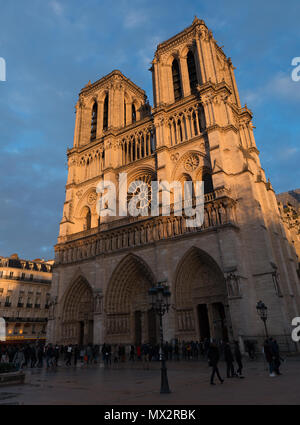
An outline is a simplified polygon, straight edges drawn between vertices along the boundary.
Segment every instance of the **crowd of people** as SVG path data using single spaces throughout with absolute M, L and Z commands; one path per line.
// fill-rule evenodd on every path
M 161 350 L 159 345 L 148 344 L 132 345 L 112 345 L 108 344 L 98 345 L 89 344 L 85 346 L 73 345 L 58 345 L 38 343 L 19 345 L 0 345 L 0 363 L 12 363 L 18 371 L 23 368 L 55 368 L 64 364 L 69 366 L 97 364 L 102 361 L 107 368 L 120 363 L 141 361 L 145 368 L 149 368 L 150 362 L 161 360 L 163 354 L 165 359 L 171 361 L 185 361 L 206 360 L 212 369 L 210 383 L 215 386 L 214 379 L 216 374 L 222 384 L 224 380 L 218 368 L 218 364 L 221 358 L 225 361 L 227 378 L 244 378 L 243 371 L 242 355 L 238 341 L 234 341 L 233 347 L 229 342 L 215 342 L 207 339 L 202 341 L 179 342 L 175 341 L 171 343 L 166 342 Z M 282 360 L 277 342 L 272 337 L 264 342 L 263 352 L 269 367 L 269 372 L 271 377 L 282 374 L 279 369 Z M 250 360 L 253 354 L 248 352 L 246 347 Z

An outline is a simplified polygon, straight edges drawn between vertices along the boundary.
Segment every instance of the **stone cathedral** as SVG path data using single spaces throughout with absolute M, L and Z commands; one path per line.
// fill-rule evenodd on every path
M 291 334 L 291 319 L 300 315 L 300 287 L 297 256 L 281 220 L 274 191 L 261 165 L 254 137 L 251 110 L 241 104 L 234 74 L 234 67 L 202 20 L 195 18 L 191 26 L 157 46 L 151 66 L 154 106 L 150 106 L 145 92 L 119 71 L 114 71 L 94 83 L 89 82 L 80 92 L 77 104 L 73 147 L 67 151 L 68 175 L 63 213 L 55 255 L 48 334 L 48 342 L 64 344 L 120 344 L 154 343 L 158 341 L 158 321 L 150 307 L 147 290 L 159 282 L 167 282 L 171 292 L 171 309 L 164 317 L 164 340 L 196 341 L 206 338 L 240 340 L 255 339 L 262 342 L 264 328 L 256 310 L 256 304 L 260 299 L 268 306 L 268 330 L 281 344 L 292 345 Z M 138 179 L 151 186 L 151 181 L 204 181 L 204 222 L 200 228 L 186 226 L 186 216 L 176 216 L 172 210 L 169 216 L 116 216 L 98 217 L 96 206 L 99 195 L 96 190 L 98 183 L 104 180 L 115 182 L 117 188 L 120 173 L 127 173 L 129 186 Z

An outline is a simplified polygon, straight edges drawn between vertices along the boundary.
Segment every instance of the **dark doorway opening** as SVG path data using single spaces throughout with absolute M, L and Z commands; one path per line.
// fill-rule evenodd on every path
M 218 315 L 218 321 L 220 325 L 220 329 L 222 336 L 222 340 L 224 341 L 228 341 L 228 332 L 226 324 L 226 320 L 225 309 L 223 303 L 219 302 L 220 303 L 214 303 L 213 305 Z
M 153 345 L 155 345 L 157 342 L 157 329 L 156 314 L 154 310 L 152 309 L 148 311 L 148 336 L 149 340 L 148 342 Z
M 141 345 L 142 339 L 142 316 L 141 311 L 136 311 L 135 314 L 135 344 L 137 345 Z
M 93 320 L 89 320 L 88 337 L 88 342 L 89 344 L 93 344 L 93 336 L 94 324 Z
M 210 331 L 208 314 L 207 305 L 205 304 L 202 304 L 198 305 L 198 317 L 199 323 L 200 339 L 202 340 L 206 339 L 210 339 Z
M 84 323 L 85 322 L 81 321 L 79 323 L 79 345 L 84 345 Z

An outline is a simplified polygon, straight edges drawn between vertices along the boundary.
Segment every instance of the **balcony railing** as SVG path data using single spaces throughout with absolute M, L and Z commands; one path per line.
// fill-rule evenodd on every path
M 40 283 L 47 284 L 51 284 L 51 280 L 35 278 L 30 278 L 18 276 L 3 275 L 0 279 L 14 280 L 18 281 L 27 282 Z

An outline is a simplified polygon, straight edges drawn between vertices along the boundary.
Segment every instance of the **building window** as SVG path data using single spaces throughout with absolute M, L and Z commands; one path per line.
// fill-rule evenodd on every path
M 174 59 L 172 65 L 172 73 L 173 83 L 174 95 L 175 101 L 177 101 L 182 98 L 182 92 L 180 74 L 179 65 L 177 59 Z
M 191 92 L 195 91 L 198 83 L 197 76 L 195 61 L 194 55 L 190 50 L 187 56 L 187 62 L 189 77 L 190 86 Z
M 28 308 L 32 308 L 32 292 L 29 292 L 28 295 L 26 307 Z
M 124 99 L 124 126 L 126 126 L 126 102 Z
M 24 280 L 25 278 L 25 273 L 21 273 L 21 280 Z
M 11 298 L 12 292 L 13 291 L 9 290 L 7 292 L 5 303 L 5 307 L 10 307 L 11 305 Z
M 108 94 L 107 94 L 104 101 L 103 116 L 103 130 L 107 130 L 108 128 L 108 111 L 109 101 Z
M 14 273 L 12 272 L 10 272 L 9 275 L 10 278 L 13 278 Z
M 24 292 L 22 291 L 21 290 L 19 294 L 18 305 L 16 305 L 20 308 L 22 308 L 24 304 L 23 303 L 23 298 Z
M 95 102 L 92 109 L 92 113 L 91 128 L 91 140 L 94 140 L 96 138 L 97 128 L 97 115 L 98 107 L 97 102 Z
M 87 206 L 85 206 L 82 212 L 83 224 L 83 230 L 90 230 L 91 228 L 91 212 L 89 207 Z
M 36 296 L 35 304 L 35 308 L 38 308 L 36 309 L 40 308 L 40 299 L 41 293 L 37 293 Z
M 45 308 L 48 309 L 49 308 L 50 300 L 50 295 L 48 292 L 46 295 L 46 301 Z
M 136 109 L 134 104 L 132 104 L 132 123 L 135 123 L 136 121 Z

